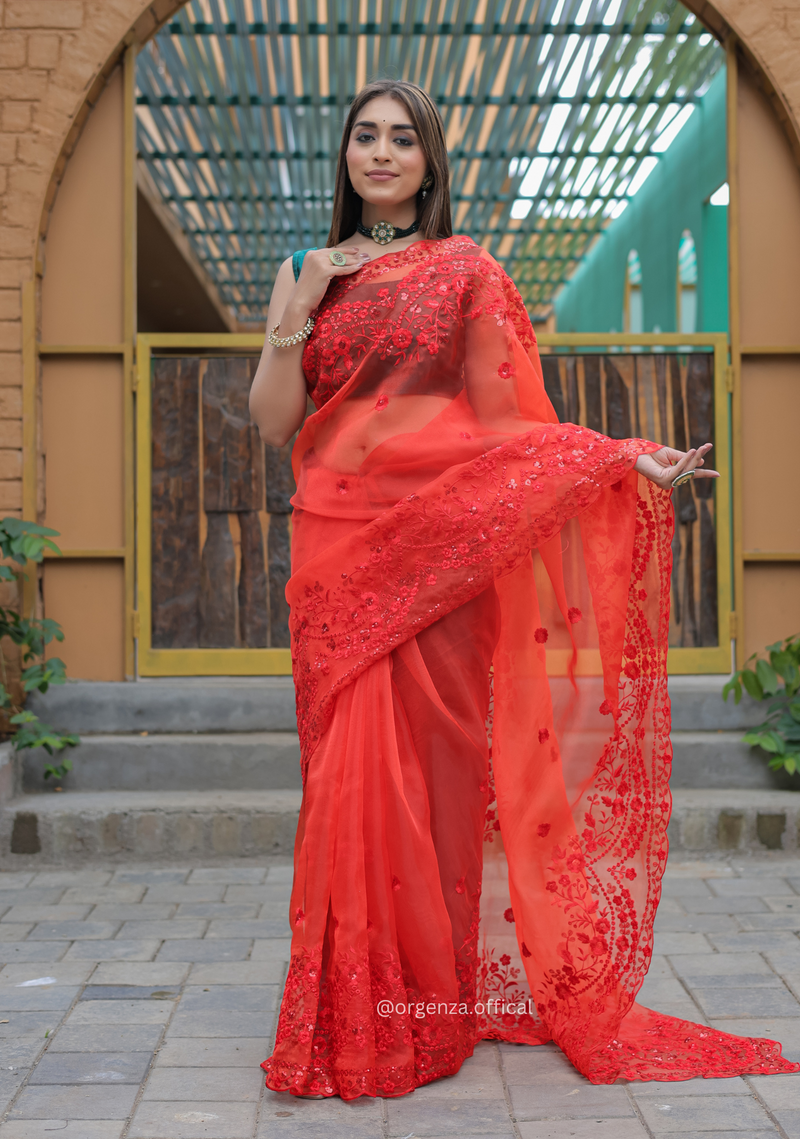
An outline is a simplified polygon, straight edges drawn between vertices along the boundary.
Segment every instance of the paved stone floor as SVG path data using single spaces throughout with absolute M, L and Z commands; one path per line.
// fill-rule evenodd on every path
M 397 1100 L 305 1101 L 265 1092 L 258 1065 L 267 1053 L 288 956 L 286 917 L 291 871 L 286 862 L 242 863 L 204 868 L 136 867 L 0 873 L 0 1096 L 0 1139 L 48 1139 L 56 1134 L 77 1139 L 403 1139 L 479 1135 L 487 1139 L 641 1139 L 681 1133 L 682 1139 L 800 1139 L 800 1075 L 595 1087 L 578 1075 L 556 1049 L 482 1043 L 458 1075 Z M 743 1034 L 773 1036 L 783 1042 L 787 1056 L 800 1060 L 800 859 L 766 856 L 753 859 L 670 864 L 657 924 L 656 955 L 641 998 L 652 1007 Z

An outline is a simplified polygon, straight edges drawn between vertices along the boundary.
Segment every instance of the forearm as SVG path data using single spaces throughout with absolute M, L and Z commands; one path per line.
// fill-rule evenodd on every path
M 301 425 L 305 414 L 307 402 L 305 377 L 302 368 L 302 357 L 305 341 L 287 348 L 274 348 L 267 339 L 250 392 L 250 413 L 265 443 L 275 446 L 283 446 Z M 310 314 L 290 298 L 280 319 L 279 335 L 289 335 L 303 328 Z M 269 325 L 273 328 L 275 323 L 271 318 Z
M 307 405 L 306 383 L 302 368 L 302 358 L 305 341 L 286 347 L 273 347 L 267 337 L 250 394 L 250 413 L 265 443 L 276 446 L 283 446 L 302 425 Z M 269 326 L 272 330 L 278 325 L 278 337 L 289 337 L 301 331 L 324 297 L 332 278 L 349 275 L 358 271 L 369 257 L 355 247 L 345 247 L 338 250 L 339 260 L 332 261 L 329 250 L 314 250 L 306 253 L 299 279 L 295 281 L 291 258 L 286 260 L 279 271 L 270 301 Z

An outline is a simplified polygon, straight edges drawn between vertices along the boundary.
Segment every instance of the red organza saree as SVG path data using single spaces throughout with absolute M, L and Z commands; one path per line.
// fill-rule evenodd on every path
M 652 1012 L 634 1003 L 652 953 L 652 927 L 667 855 L 670 753 L 666 666 L 672 509 L 669 496 L 632 470 L 638 455 L 657 446 L 640 440 L 611 440 L 579 426 L 559 424 L 545 393 L 533 331 L 514 284 L 470 238 L 454 237 L 382 256 L 329 288 L 303 360 L 316 410 L 301 431 L 294 453 L 293 575 L 288 586 L 304 782 L 291 905 L 292 949 L 274 1052 L 265 1063 L 268 1087 L 300 1094 L 394 1096 L 456 1071 L 481 1037 L 534 1044 L 554 1040 L 593 1083 L 620 1078 L 667 1080 L 795 1070 L 772 1041 L 738 1038 Z

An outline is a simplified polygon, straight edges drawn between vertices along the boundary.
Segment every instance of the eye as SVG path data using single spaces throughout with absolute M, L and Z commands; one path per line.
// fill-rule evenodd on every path
M 355 136 L 355 140 L 359 142 L 367 142 L 374 141 L 374 136 L 371 132 L 367 131 L 361 131 Z
M 398 136 L 394 141 L 398 144 L 405 147 L 410 147 L 414 145 L 413 140 L 405 136 Z

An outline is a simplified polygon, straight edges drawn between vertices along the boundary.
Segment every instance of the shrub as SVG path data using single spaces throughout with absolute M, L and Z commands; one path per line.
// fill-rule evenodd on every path
M 53 657 L 45 659 L 45 648 L 52 642 L 65 640 L 60 624 L 48 618 L 23 617 L 16 609 L 0 606 L 0 707 L 6 714 L 13 746 L 18 749 L 42 747 L 52 757 L 79 743 L 78 736 L 56 731 L 23 706 L 25 696 L 35 690 L 45 693 L 51 684 L 63 684 L 66 678 L 66 669 L 63 661 Z M 60 555 L 60 551 L 52 540 L 59 532 L 36 524 L 9 517 L 0 520 L 0 551 L 4 559 L 20 566 L 19 571 L 6 564 L 0 564 L 0 581 L 16 584 L 24 566 L 29 562 L 40 563 L 47 549 Z M 8 663 L 2 647 L 4 637 L 19 647 L 21 671 L 18 685 L 9 678 Z M 72 767 L 71 760 L 65 757 L 57 764 L 45 764 L 44 776 L 62 778 Z
M 767 647 L 768 660 L 753 654 L 742 669 L 737 671 L 723 689 L 724 700 L 733 691 L 736 704 L 740 702 L 743 689 L 754 699 L 760 701 L 771 700 L 766 720 L 744 736 L 744 741 L 751 745 L 760 747 L 770 755 L 769 766 L 776 771 L 783 768 L 792 775 L 800 769 L 800 633 Z

